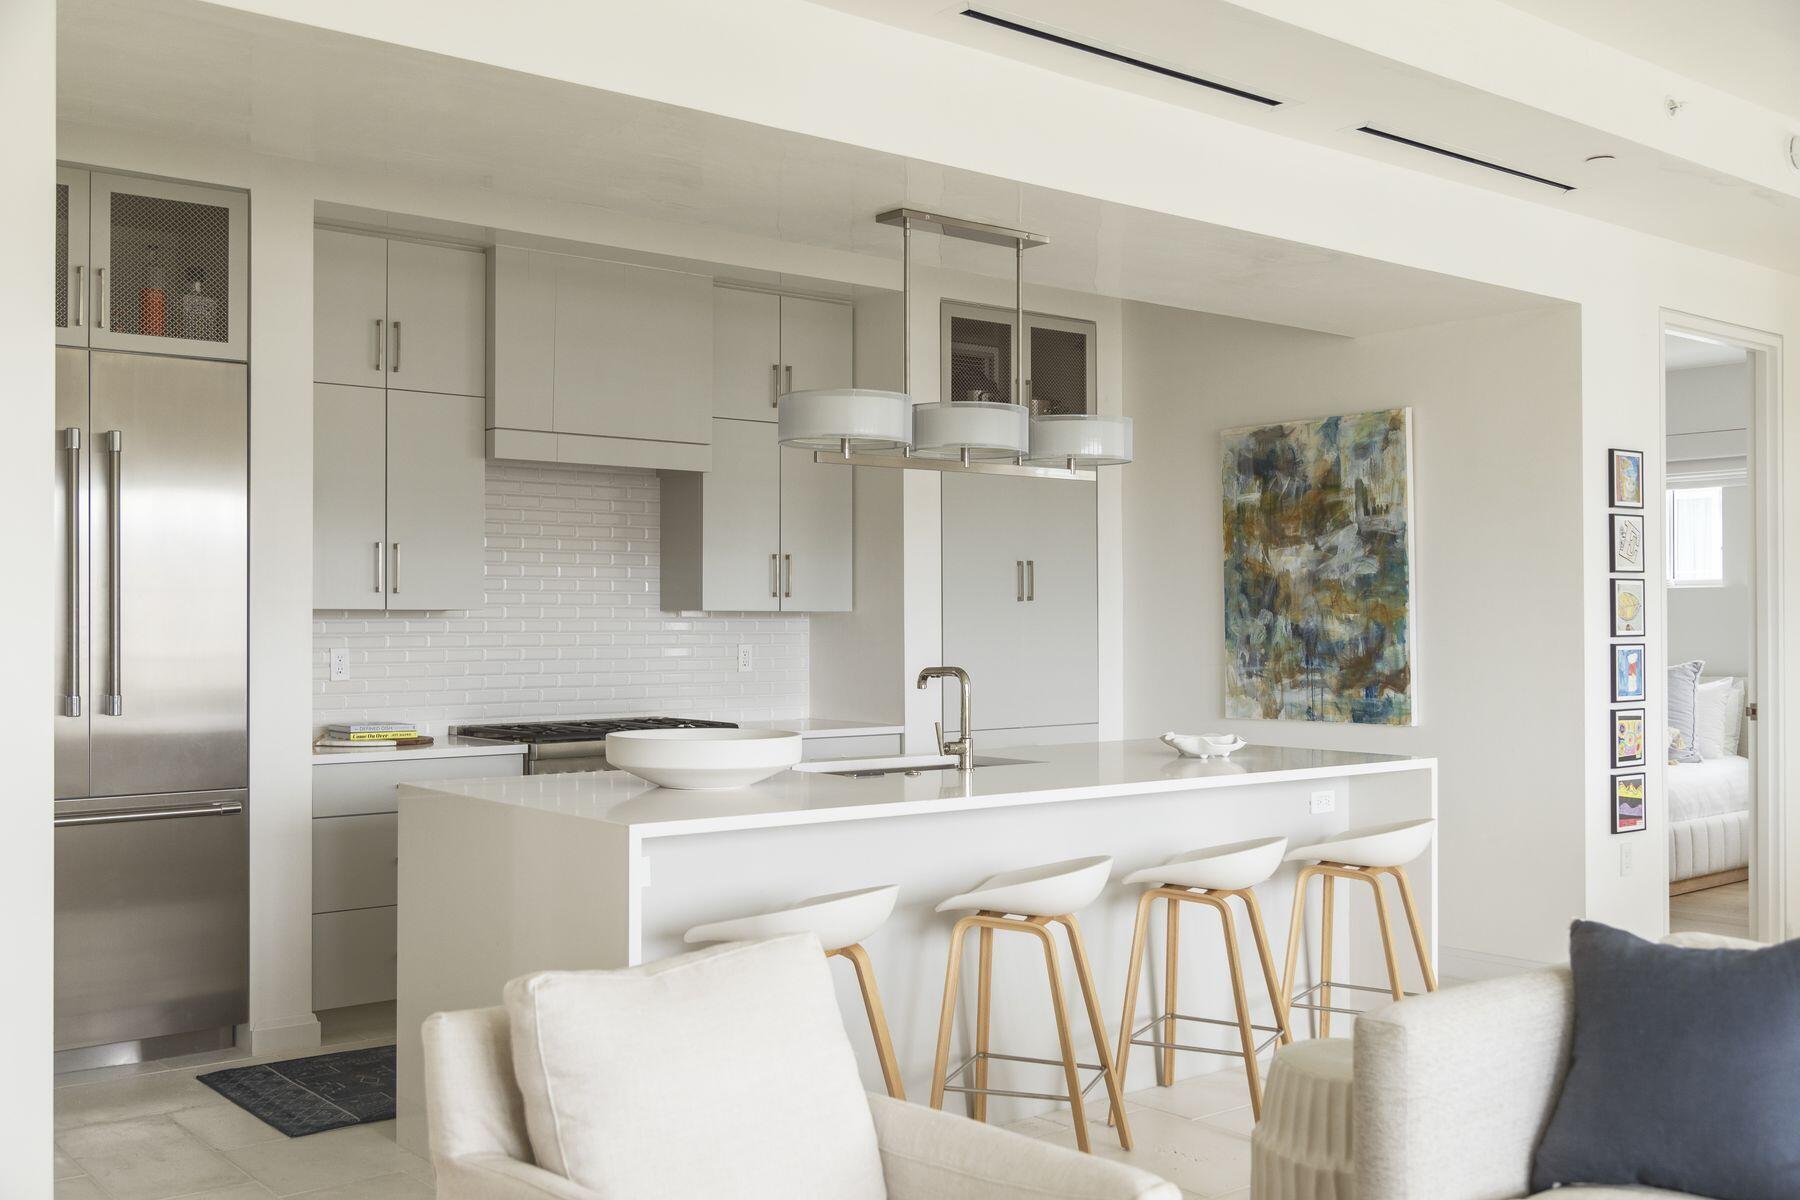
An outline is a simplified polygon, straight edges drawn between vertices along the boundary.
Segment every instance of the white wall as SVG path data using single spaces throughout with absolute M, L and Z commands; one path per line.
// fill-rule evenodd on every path
M 1569 919 L 1583 912 L 1581 632 L 1582 541 L 1569 514 L 1581 491 L 1579 313 L 1571 306 L 1353 339 L 1129 303 L 1124 310 L 1126 411 L 1135 418 L 1138 460 L 1124 473 L 1127 692 L 1126 734 L 1151 737 L 1165 729 L 1232 729 L 1257 742 L 1437 756 L 1440 760 L 1440 934 L 1447 973 L 1470 972 L 1470 959 L 1551 961 L 1561 955 Z M 1392 727 L 1224 720 L 1220 431 L 1234 427 L 1393 407 L 1413 408 L 1416 727 Z M 1520 862 L 1534 863 L 1532 887 L 1516 887 Z
M 8 168 L 0 176 L 0 227 L 13 232 L 0 242 L 0 389 L 11 434 L 0 442 L 0 503 L 15 516 L 9 538 L 15 584 L 0 594 L 0 616 L 15 640 L 10 652 L 13 684 L 0 693 L 0 728 L 4 728 L 9 801 L 0 812 L 0 910 L 8 913 L 5 946 L 9 980 L 0 1014 L 0 1117 L 6 1121 L 9 1152 L 0 1156 L 0 1196 L 37 1197 L 51 1194 L 52 902 L 51 737 L 52 609 L 44 582 L 53 577 L 50 503 L 53 497 L 54 358 L 51 332 L 54 210 L 55 14 L 54 0 L 10 0 L 0 7 L 0 108 L 7 116 L 0 142 Z

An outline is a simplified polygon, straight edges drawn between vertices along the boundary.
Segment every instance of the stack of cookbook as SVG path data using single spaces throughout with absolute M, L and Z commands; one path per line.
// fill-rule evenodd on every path
M 323 734 L 315 743 L 318 747 L 371 749 L 390 748 L 413 748 L 431 745 L 434 739 L 423 734 L 416 724 L 404 722 L 369 722 L 365 723 L 336 723 L 327 725 Z

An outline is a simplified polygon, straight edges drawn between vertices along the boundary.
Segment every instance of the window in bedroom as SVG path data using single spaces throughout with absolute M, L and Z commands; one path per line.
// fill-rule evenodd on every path
M 1667 493 L 1667 550 L 1665 558 L 1670 586 L 1723 587 L 1723 488 L 1713 487 L 1670 488 Z

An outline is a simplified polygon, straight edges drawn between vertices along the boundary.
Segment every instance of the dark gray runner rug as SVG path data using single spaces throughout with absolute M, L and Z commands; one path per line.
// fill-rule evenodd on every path
M 395 1046 L 388 1045 L 224 1070 L 198 1076 L 198 1081 L 291 1138 L 354 1125 L 392 1119 L 395 1114 Z

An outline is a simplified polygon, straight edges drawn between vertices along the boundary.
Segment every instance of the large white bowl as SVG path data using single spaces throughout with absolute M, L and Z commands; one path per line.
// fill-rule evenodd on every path
M 722 790 L 751 786 L 800 763 L 803 743 L 799 733 L 766 730 L 700 728 L 626 731 L 608 734 L 604 745 L 607 764 L 666 788 L 686 790 Z

